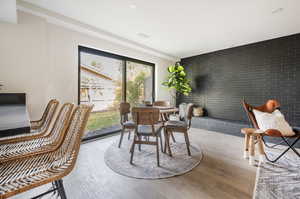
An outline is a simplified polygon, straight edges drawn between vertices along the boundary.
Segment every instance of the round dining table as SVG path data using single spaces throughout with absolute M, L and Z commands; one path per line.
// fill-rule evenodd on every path
M 164 121 L 168 121 L 169 120 L 169 116 L 172 114 L 174 114 L 178 112 L 180 110 L 176 107 L 170 106 L 160 106 L 144 105 L 139 105 L 135 107 L 151 108 L 155 108 L 159 109 L 161 115 L 161 119 Z

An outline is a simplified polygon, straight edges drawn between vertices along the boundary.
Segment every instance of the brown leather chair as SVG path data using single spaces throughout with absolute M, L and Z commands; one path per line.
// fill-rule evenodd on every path
M 125 131 L 128 131 L 128 139 L 130 139 L 131 130 L 132 132 L 135 128 L 135 126 L 134 122 L 130 121 L 128 117 L 130 112 L 130 104 L 126 102 L 121 102 L 120 105 L 120 121 L 122 128 L 119 142 L 118 146 L 120 149 L 122 142 Z
M 282 140 L 283 141 L 278 144 L 284 143 L 288 145 L 288 148 L 283 151 L 280 155 L 273 160 L 270 160 L 266 154 L 266 159 L 271 162 L 275 162 L 282 157 L 285 153 L 291 149 L 300 157 L 300 155 L 293 146 L 298 142 L 300 138 L 300 134 L 299 130 L 295 129 L 293 129 L 295 135 L 291 136 L 283 136 L 281 132 L 275 129 L 268 129 L 262 134 L 262 138 L 264 143 L 268 147 L 264 139 L 264 136 L 268 136 L 277 138 L 281 138 Z M 253 110 L 254 109 L 258 110 L 262 112 L 266 112 L 271 113 L 277 109 L 280 109 L 280 104 L 278 101 L 274 100 L 268 100 L 265 105 L 257 106 L 256 107 L 249 104 L 244 100 L 242 102 L 243 107 L 247 114 L 249 120 L 252 125 L 254 129 L 259 129 Z M 294 138 L 294 141 L 290 144 L 288 138 Z

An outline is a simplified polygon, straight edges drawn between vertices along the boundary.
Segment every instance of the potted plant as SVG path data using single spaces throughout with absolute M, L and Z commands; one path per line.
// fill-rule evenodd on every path
M 166 81 L 163 82 L 162 85 L 167 87 L 170 91 L 170 93 L 174 100 L 174 105 L 176 105 L 176 101 L 177 97 L 181 94 L 188 96 L 191 93 L 192 89 L 190 85 L 190 79 L 188 79 L 184 68 L 183 65 L 182 67 L 178 61 L 174 66 L 169 66 L 167 70 L 168 70 L 169 74 Z

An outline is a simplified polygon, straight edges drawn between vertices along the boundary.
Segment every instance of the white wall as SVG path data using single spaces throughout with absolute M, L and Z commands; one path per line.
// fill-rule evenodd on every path
M 27 102 L 31 119 L 38 119 L 49 99 L 56 98 L 62 102 L 69 102 L 77 103 L 78 89 L 78 45 L 96 48 L 102 50 L 150 62 L 155 63 L 156 67 L 156 98 L 160 100 L 171 100 L 167 90 L 161 86 L 161 82 L 166 76 L 166 67 L 174 62 L 151 55 L 114 43 L 94 37 L 83 34 L 48 22 L 42 17 L 35 16 L 24 12 L 18 11 L 18 24 L 9 24 L 0 22 L 0 80 L 4 86 L 1 92 L 23 92 L 27 93 Z
M 17 23 L 17 21 L 16 0 L 0 0 L 0 21 L 2 21 L 12 23 Z

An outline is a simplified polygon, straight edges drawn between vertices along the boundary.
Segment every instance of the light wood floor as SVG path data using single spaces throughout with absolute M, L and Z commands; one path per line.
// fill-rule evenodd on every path
M 82 145 L 77 164 L 75 170 L 68 176 L 64 178 L 64 182 L 67 195 L 69 199 L 92 199 L 96 198 L 111 199 L 220 199 L 238 198 L 237 199 L 251 198 L 255 183 L 256 167 L 251 166 L 242 158 L 243 138 L 197 129 L 190 129 L 190 139 L 192 144 L 200 146 L 204 153 L 204 157 L 200 165 L 190 172 L 182 176 L 159 180 L 143 180 L 130 178 L 119 175 L 106 166 L 104 162 L 104 153 L 107 147 L 113 142 L 119 138 L 119 136 L 115 136 L 83 144 Z M 28 198 L 33 196 L 41 191 L 50 188 L 46 185 L 18 195 L 12 198 Z M 181 140 L 181 134 L 177 134 L 176 139 Z

